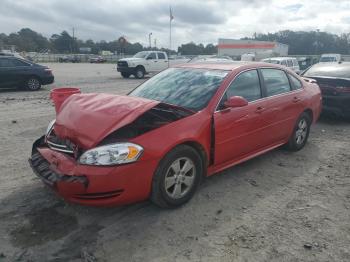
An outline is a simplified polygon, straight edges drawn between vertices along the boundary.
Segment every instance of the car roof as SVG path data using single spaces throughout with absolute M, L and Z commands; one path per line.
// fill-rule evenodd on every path
M 350 68 L 350 62 L 342 62 L 340 63 L 336 62 L 334 63 L 318 63 L 313 65 L 312 67 L 315 68 L 326 68 L 324 69 L 331 68 L 329 69 L 336 68 L 340 68 L 338 69 L 345 68 Z
M 221 70 L 225 70 L 232 71 L 239 68 L 246 68 L 267 67 L 272 67 L 285 69 L 286 68 L 281 66 L 263 62 L 240 61 L 233 61 L 211 62 L 205 61 L 203 62 L 199 62 L 187 63 L 175 66 L 173 67 L 182 68 L 189 68 L 204 69 Z

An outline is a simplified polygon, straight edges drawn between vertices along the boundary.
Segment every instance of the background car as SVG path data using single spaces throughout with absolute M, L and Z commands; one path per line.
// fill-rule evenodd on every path
M 334 63 L 342 61 L 342 59 L 341 54 L 322 54 L 319 61 L 321 63 L 329 63 L 336 62 Z
M 214 174 L 224 169 L 247 160 L 283 145 L 294 151 L 302 149 L 307 141 L 311 124 L 317 120 L 320 112 L 320 91 L 316 84 L 304 81 L 293 72 L 284 67 L 262 63 L 239 62 L 225 63 L 189 63 L 162 71 L 139 86 L 126 96 L 107 94 L 87 94 L 73 95 L 65 101 L 53 122 L 48 126 L 46 135 L 34 142 L 30 162 L 33 169 L 44 182 L 52 187 L 62 196 L 69 201 L 90 205 L 120 205 L 144 200 L 149 198 L 156 204 L 162 207 L 175 207 L 183 204 L 191 198 L 203 178 Z
M 210 55 L 201 55 L 199 56 L 194 57 L 189 61 L 188 61 L 189 63 L 206 62 L 232 62 L 233 60 L 232 58 L 228 56 Z
M 277 64 L 288 67 L 296 73 L 299 74 L 301 71 L 297 59 L 293 57 L 273 57 L 271 58 L 267 58 L 260 61 L 264 62 L 276 64 Z
M 28 90 L 33 91 L 40 89 L 42 85 L 46 85 L 54 82 L 54 77 L 50 68 L 37 64 L 33 63 L 29 61 L 17 58 L 13 56 L 0 56 L 0 88 L 19 87 L 26 87 Z
M 314 79 L 316 80 L 321 90 L 322 94 L 323 108 L 322 106 L 324 112 L 343 117 L 350 118 L 350 62 L 342 62 L 340 63 L 319 63 L 314 65 L 308 69 L 304 73 L 303 71 L 303 76 Z
M 101 56 L 96 56 L 98 57 L 91 57 L 89 60 L 90 63 L 102 63 L 106 62 L 106 59 Z
M 58 58 L 58 61 L 62 63 L 62 62 L 66 62 L 77 63 L 81 62 L 81 60 L 79 56 L 75 55 L 66 55 L 68 56 L 63 56 Z

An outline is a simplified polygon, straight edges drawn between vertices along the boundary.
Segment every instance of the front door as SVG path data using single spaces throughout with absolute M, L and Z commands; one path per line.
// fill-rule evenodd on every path
M 167 60 L 165 54 L 161 52 L 157 52 L 158 59 L 157 68 L 158 71 L 161 71 L 167 68 L 168 68 L 168 58 Z
M 225 93 L 222 100 L 219 104 L 217 111 L 214 114 L 215 136 L 215 165 L 219 166 L 244 157 L 266 146 L 266 141 L 263 135 L 266 130 L 266 123 L 264 120 L 264 111 L 266 107 L 266 101 L 262 97 L 262 93 L 259 76 L 257 70 L 249 70 L 238 75 L 228 88 Z M 241 96 L 248 101 L 248 105 L 240 108 L 224 108 L 223 102 L 232 96 Z
M 146 59 L 147 61 L 148 71 L 151 72 L 159 71 L 158 68 L 158 61 L 157 57 L 156 52 L 153 52 L 149 54 Z

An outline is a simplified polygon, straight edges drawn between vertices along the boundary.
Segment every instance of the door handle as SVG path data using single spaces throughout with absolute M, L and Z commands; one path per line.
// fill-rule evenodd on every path
M 293 100 L 294 103 L 296 103 L 300 101 L 301 99 L 297 97 L 294 97 Z
M 155 63 L 159 61 L 154 61 Z
M 261 113 L 266 109 L 264 107 L 260 107 L 260 106 L 256 108 L 255 113 Z

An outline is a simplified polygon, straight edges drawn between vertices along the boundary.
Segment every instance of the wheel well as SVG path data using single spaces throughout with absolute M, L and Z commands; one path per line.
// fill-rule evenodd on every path
M 312 124 L 313 120 L 313 111 L 312 110 L 308 108 L 308 110 L 307 108 L 304 112 L 309 115 L 311 122 Z
M 138 67 L 137 65 L 135 69 L 137 70 L 138 69 L 142 69 L 145 73 L 145 69 L 144 66 L 140 65 L 138 65 Z
M 36 75 L 29 75 L 26 79 L 25 81 L 27 81 L 32 78 L 34 78 L 38 80 L 39 80 L 40 84 L 42 84 L 42 81 L 40 77 Z
M 205 177 L 207 176 L 208 158 L 207 154 L 203 146 L 197 142 L 193 141 L 189 141 L 184 143 L 181 145 L 185 145 L 189 146 L 193 148 L 198 152 L 200 156 L 203 161 L 203 177 Z

